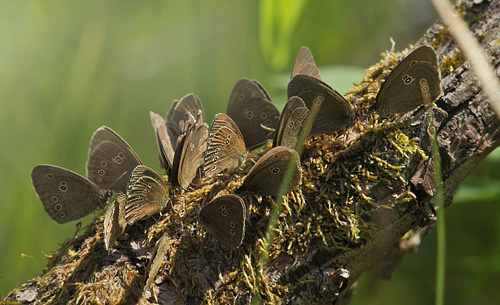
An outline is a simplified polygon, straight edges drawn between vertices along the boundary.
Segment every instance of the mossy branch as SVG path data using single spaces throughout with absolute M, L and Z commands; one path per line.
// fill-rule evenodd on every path
M 428 232 L 435 220 L 434 192 L 435 187 L 430 144 L 424 108 L 394 120 L 376 119 L 366 110 L 374 101 L 381 80 L 403 54 L 387 53 L 381 61 L 368 69 L 366 77 L 348 92 L 346 98 L 351 100 L 358 110 L 359 124 L 344 133 L 312 137 L 306 141 L 301 158 L 304 173 L 301 189 L 284 197 L 282 213 L 277 221 L 273 242 L 268 252 L 268 263 L 264 266 L 259 265 L 273 199 L 269 197 L 261 197 L 239 191 L 245 169 L 240 174 L 200 180 L 191 192 L 178 191 L 173 196 L 174 207 L 164 214 L 129 227 L 110 253 L 105 250 L 103 238 L 103 217 L 99 216 L 82 234 L 64 243 L 60 250 L 51 255 L 46 272 L 9 293 L 4 302 L 31 304 L 155 303 L 170 304 L 226 303 L 249 304 L 257 290 L 262 303 L 323 303 L 342 304 L 347 302 L 361 273 L 372 271 L 377 278 L 388 279 L 404 254 L 415 250 L 420 236 Z M 416 44 L 430 44 L 437 50 L 442 76 L 443 95 L 431 110 L 437 131 L 442 164 L 444 199 L 449 206 L 460 183 L 482 159 L 500 143 L 500 122 L 483 93 L 466 60 L 442 23 L 438 20 Z M 235 192 L 246 199 L 248 215 L 246 236 L 241 247 L 233 251 L 224 250 L 198 223 L 199 208 L 217 194 Z M 500 1 L 465 1 L 458 7 L 486 51 L 493 66 L 498 67 L 500 60 Z M 158 273 L 149 287 L 145 287 L 156 242 L 164 235 L 168 236 L 158 252 L 163 254 Z

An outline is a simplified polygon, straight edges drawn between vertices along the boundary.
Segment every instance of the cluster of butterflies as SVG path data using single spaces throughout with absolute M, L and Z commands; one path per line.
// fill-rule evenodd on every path
M 210 129 L 205 122 L 203 108 L 200 99 L 191 93 L 173 102 L 165 118 L 155 113 L 149 112 L 158 148 L 160 165 L 167 173 L 168 181 L 164 181 L 156 171 L 142 164 L 141 160 L 124 139 L 108 127 L 100 127 L 91 138 L 87 164 L 87 178 L 69 170 L 53 165 L 39 165 L 34 167 L 31 174 L 32 184 L 47 212 L 57 223 L 64 223 L 81 218 L 99 208 L 103 208 L 114 193 L 118 195 L 109 206 L 105 214 L 104 225 L 105 245 L 108 250 L 128 226 L 168 208 L 173 187 L 187 189 L 200 172 L 209 177 L 237 170 L 248 157 L 248 151 L 261 146 L 272 139 L 273 147 L 260 157 L 247 174 L 240 188 L 264 196 L 277 196 L 283 183 L 289 191 L 298 189 L 301 179 L 300 159 L 295 149 L 298 137 L 313 106 L 320 106 L 310 126 L 310 135 L 327 134 L 352 126 L 356 120 L 356 110 L 344 97 L 321 80 L 320 74 L 309 49 L 302 46 L 297 56 L 287 91 L 288 101 L 281 114 L 262 85 L 254 80 L 242 79 L 237 82 L 231 94 L 226 113 L 220 113 L 215 116 Z M 428 46 L 422 46 L 413 51 L 393 69 L 379 90 L 373 109 L 383 116 L 410 111 L 422 105 L 429 105 L 441 95 L 440 77 L 435 50 Z M 246 209 L 244 200 L 235 193 L 214 198 L 200 210 L 200 219 L 205 228 L 215 236 L 224 247 L 235 250 L 242 242 L 245 231 Z M 287 170 L 291 162 L 293 170 Z

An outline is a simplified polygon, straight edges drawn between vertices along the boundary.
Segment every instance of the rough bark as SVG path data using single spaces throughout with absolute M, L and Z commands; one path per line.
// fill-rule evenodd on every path
M 460 183 L 490 151 L 499 145 L 500 121 L 484 95 L 466 60 L 442 23 L 438 20 L 415 45 L 428 44 L 436 47 L 441 68 L 443 95 L 430 110 L 419 109 L 396 119 L 377 119 L 366 110 L 373 102 L 381 81 L 402 55 L 389 52 L 380 62 L 369 69 L 366 77 L 346 95 L 358 108 L 359 127 L 337 135 L 312 137 L 307 140 L 301 158 L 304 174 L 301 190 L 287 196 L 276 229 L 267 265 L 261 266 L 262 243 L 274 200 L 268 196 L 263 198 L 237 189 L 241 184 L 242 174 L 200 180 L 193 191 L 174 190 L 172 209 L 161 215 L 129 227 L 110 253 L 104 250 L 102 216 L 98 217 L 82 234 L 67 241 L 51 258 L 45 272 L 9 294 L 4 300 L 26 304 L 58 303 L 133 303 L 198 304 L 202 302 L 248 304 L 256 295 L 262 303 L 347 304 L 359 275 L 370 270 L 378 278 L 389 278 L 403 256 L 417 247 L 421 236 L 430 230 L 435 220 L 434 190 L 435 186 L 428 131 L 424 118 L 432 111 L 437 129 L 442 165 L 445 202 L 449 206 Z M 199 208 L 217 194 L 234 192 L 245 197 L 248 211 L 246 236 L 241 247 L 233 251 L 224 250 L 198 223 Z M 488 55 L 493 67 L 499 68 L 500 1 L 464 1 L 459 8 Z M 159 273 L 150 279 L 151 287 L 146 286 L 156 241 L 165 234 L 168 238 L 165 252 L 159 251 Z

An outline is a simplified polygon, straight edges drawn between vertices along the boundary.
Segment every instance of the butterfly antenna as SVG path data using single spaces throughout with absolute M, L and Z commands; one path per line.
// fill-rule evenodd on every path
M 260 124 L 260 127 L 264 129 L 265 130 L 272 132 L 276 131 L 276 128 L 272 128 L 264 125 L 265 124 Z
M 75 231 L 74 236 L 76 237 L 81 229 L 82 225 L 81 221 L 79 221 L 75 226 Z
M 113 182 L 109 188 L 109 189 L 113 189 L 111 188 L 129 172 L 127 171 L 124 172 Z

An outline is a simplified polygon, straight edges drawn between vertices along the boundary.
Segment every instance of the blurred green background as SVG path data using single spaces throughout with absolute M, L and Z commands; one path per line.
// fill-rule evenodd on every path
M 124 137 L 146 164 L 158 169 L 156 145 L 149 119 L 149 110 L 165 114 L 172 100 L 191 92 L 200 95 L 209 122 L 216 112 L 224 112 L 233 86 L 240 77 L 256 78 L 265 86 L 281 110 L 285 101 L 285 90 L 297 49 L 303 45 L 310 47 L 325 80 L 342 93 L 363 76 L 365 68 L 379 60 L 381 52 L 390 48 L 389 37 L 394 37 L 397 51 L 416 41 L 437 17 L 427 1 L 398 0 L 304 1 L 170 1 L 41 1 L 13 0 L 0 2 L 0 91 L 2 144 L 0 170 L 0 290 L 3 296 L 16 286 L 41 273 L 46 264 L 44 253 L 49 254 L 74 233 L 76 222 L 60 225 L 50 219 L 32 189 L 29 175 L 33 166 L 42 163 L 56 164 L 84 174 L 90 136 L 100 125 L 107 125 Z M 457 203 L 447 210 L 447 280 L 446 299 L 451 304 L 492 304 L 499 299 L 500 269 L 499 236 L 500 232 L 499 183 L 500 155 L 497 150 L 481 166 L 458 195 Z M 419 253 L 406 256 L 390 282 L 375 282 L 365 274 L 352 304 L 429 304 L 434 298 L 435 232 L 423 240 Z M 81 222 L 89 223 L 92 214 Z

